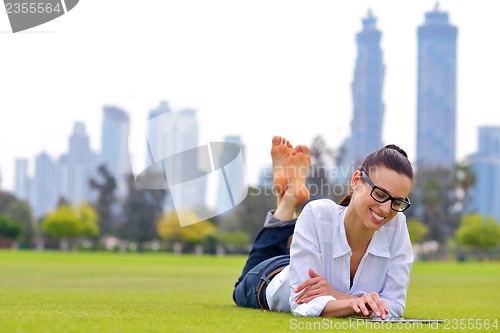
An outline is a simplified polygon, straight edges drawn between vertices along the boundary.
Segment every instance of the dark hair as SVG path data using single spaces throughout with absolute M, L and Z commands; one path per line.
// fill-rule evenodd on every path
M 367 155 L 358 170 L 363 171 L 369 174 L 372 169 L 379 166 L 383 166 L 400 174 L 407 175 L 413 182 L 413 169 L 406 152 L 398 146 L 393 144 L 389 144 Z M 349 205 L 352 197 L 352 193 L 349 193 L 340 201 L 339 205 L 344 206 Z

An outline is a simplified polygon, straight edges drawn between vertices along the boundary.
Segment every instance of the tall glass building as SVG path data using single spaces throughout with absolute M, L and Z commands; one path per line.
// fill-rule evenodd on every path
M 91 150 L 89 137 L 86 132 L 85 125 L 81 122 L 76 122 L 72 133 L 69 139 L 69 150 L 67 156 L 68 198 L 72 205 L 77 205 L 84 201 L 89 202 L 93 201 L 96 193 L 92 193 L 89 183 L 89 179 L 93 176 L 95 176 L 98 163 L 98 155 Z
M 187 181 L 189 175 L 196 174 L 199 166 L 198 156 L 193 155 L 193 149 L 197 148 L 199 144 L 199 128 L 198 111 L 193 108 L 184 108 L 176 110 L 172 110 L 169 106 L 168 102 L 162 101 L 156 109 L 151 110 L 148 116 L 147 143 L 147 166 L 151 166 L 150 171 L 156 168 L 155 172 L 159 175 L 164 174 L 170 190 L 172 191 L 172 186 Z M 188 210 L 199 205 L 205 201 L 206 184 L 200 181 L 199 186 L 186 186 L 175 199 L 175 203 L 170 202 L 173 196 L 167 198 L 165 209 L 171 210 L 173 204 L 176 209 L 184 209 Z M 189 162 L 179 156 L 186 152 L 191 152 Z M 168 158 L 173 156 L 177 156 L 177 158 Z M 162 179 L 158 179 L 159 184 Z
M 495 217 L 500 224 L 500 131 L 500 127 L 484 126 L 478 129 L 479 138 L 478 143 L 479 148 L 477 153 L 471 159 L 471 166 L 476 176 L 476 182 L 474 186 L 471 190 L 470 197 L 472 204 L 466 209 L 469 211 L 475 211 L 482 215 Z
M 383 53 L 380 47 L 380 42 L 382 34 L 376 27 L 377 18 L 373 14 L 371 10 L 369 10 L 366 18 L 362 18 L 363 29 L 356 34 L 357 50 L 358 50 L 352 85 L 353 111 L 353 117 L 351 123 L 351 135 L 344 144 L 343 160 L 340 162 L 342 169 L 339 175 L 348 175 L 352 173 L 352 169 L 358 166 L 364 156 L 382 146 L 382 130 L 385 106 L 382 100 L 385 67 L 383 61 Z
M 456 60 L 457 28 L 450 24 L 448 20 L 448 13 L 440 11 L 439 7 L 436 3 L 434 10 L 425 14 L 425 24 L 418 27 L 418 75 L 417 108 L 417 168 L 432 168 L 436 167 L 451 168 L 455 165 L 456 137 Z
M 15 162 L 15 193 L 18 198 L 24 200 L 29 200 L 29 187 L 28 164 L 28 160 L 24 158 L 18 158 Z
M 127 191 L 125 178 L 131 171 L 131 166 L 128 148 L 129 124 L 129 117 L 127 113 L 118 107 L 110 106 L 105 106 L 103 110 L 104 116 L 102 126 L 101 161 L 108 169 L 115 179 L 117 187 L 117 193 L 120 197 L 124 197 Z
M 55 180 L 55 171 L 53 158 L 46 153 L 42 152 L 36 156 L 35 165 L 34 188 L 34 201 L 31 202 L 35 217 L 40 218 L 55 207 L 58 199 L 56 189 L 53 185 Z

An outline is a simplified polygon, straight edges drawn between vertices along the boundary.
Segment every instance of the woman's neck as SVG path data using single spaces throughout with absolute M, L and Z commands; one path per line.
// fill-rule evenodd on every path
M 364 225 L 362 221 L 351 206 L 347 206 L 347 209 L 344 220 L 344 226 L 348 243 L 352 250 L 357 249 L 366 249 L 374 233 L 374 231 L 367 229 Z

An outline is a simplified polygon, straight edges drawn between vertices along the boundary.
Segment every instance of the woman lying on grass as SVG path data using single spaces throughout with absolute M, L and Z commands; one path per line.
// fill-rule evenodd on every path
M 351 192 L 338 204 L 327 198 L 308 202 L 297 219 L 296 210 L 309 199 L 309 192 L 305 184 L 310 161 L 309 149 L 302 145 L 294 147 L 285 139 L 275 136 L 272 141 L 273 179 L 277 197 L 277 209 L 269 212 L 262 229 L 255 241 L 241 275 L 236 283 L 233 298 L 238 306 L 288 312 L 301 316 L 343 317 L 352 315 L 375 316 L 384 319 L 388 316 L 398 317 L 403 314 L 413 258 L 413 253 L 403 212 L 411 205 L 408 196 L 412 187 L 413 170 L 405 152 L 395 145 L 388 145 L 368 155 L 351 177 Z

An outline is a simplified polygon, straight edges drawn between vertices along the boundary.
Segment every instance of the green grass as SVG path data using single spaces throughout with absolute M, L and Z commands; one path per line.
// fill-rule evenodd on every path
M 0 251 L 0 332 L 142 332 L 288 332 L 297 327 L 310 332 L 314 327 L 324 331 L 339 331 L 335 325 L 348 325 L 349 319 L 296 318 L 287 313 L 277 313 L 235 307 L 232 300 L 232 289 L 244 263 L 245 257 L 179 256 L 165 254 L 71 253 L 49 252 L 22 252 Z M 487 318 L 491 321 L 500 318 L 500 307 L 498 303 L 500 296 L 500 263 L 490 263 L 416 262 L 413 269 L 405 316 L 410 317 L 450 319 L 448 326 L 418 328 L 418 332 L 455 331 L 452 326 L 460 327 L 460 319 L 478 319 L 482 324 Z M 475 325 L 473 331 L 496 332 L 500 329 L 478 329 Z M 382 331 L 381 327 L 372 326 L 372 331 Z

